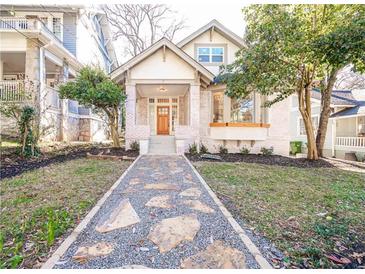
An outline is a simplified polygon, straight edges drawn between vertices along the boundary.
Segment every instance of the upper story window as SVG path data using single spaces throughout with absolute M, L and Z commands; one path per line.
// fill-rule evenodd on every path
M 224 61 L 224 48 L 222 47 L 198 47 L 197 51 L 198 61 L 204 63 L 223 63 Z
M 58 39 L 62 40 L 62 31 L 61 22 L 61 18 L 54 17 L 53 20 L 53 32 L 57 38 L 60 38 Z

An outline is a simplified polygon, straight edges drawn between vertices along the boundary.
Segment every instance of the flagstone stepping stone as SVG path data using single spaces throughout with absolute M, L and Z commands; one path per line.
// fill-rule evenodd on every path
M 182 202 L 182 203 L 188 206 L 192 209 L 200 211 L 204 213 L 214 213 L 215 211 L 211 208 L 205 204 L 201 202 L 198 200 L 186 200 Z
M 120 203 L 118 207 L 114 209 L 107 220 L 101 224 L 96 227 L 96 231 L 103 233 L 111 231 L 116 229 L 123 228 L 127 227 L 140 222 L 140 219 L 136 212 L 129 201 L 129 199 L 123 199 Z
M 163 195 L 159 196 L 156 196 L 150 199 L 145 205 L 145 206 L 150 207 L 169 208 L 172 208 L 172 204 L 170 202 L 170 196 L 168 195 Z
M 144 187 L 144 189 L 148 189 L 161 190 L 175 190 L 173 191 L 179 190 L 179 187 L 175 185 L 171 184 L 163 183 L 156 183 L 154 184 L 146 184 Z
M 181 268 L 190 269 L 237 269 L 246 268 L 245 256 L 242 252 L 237 249 L 230 247 L 224 245 L 222 241 L 216 240 L 211 244 L 204 250 L 184 260 L 181 264 Z
M 90 259 L 94 258 L 95 257 L 103 256 L 107 255 L 113 251 L 113 245 L 105 242 L 99 242 L 94 245 L 90 246 L 83 246 L 78 248 L 72 259 L 80 263 L 85 263 Z
M 142 181 L 138 178 L 134 178 L 130 180 L 129 183 L 131 185 L 136 185 L 142 183 Z
M 196 214 L 186 215 L 165 219 L 161 221 L 152 227 L 150 232 L 148 236 L 148 239 L 155 243 L 159 248 L 160 253 L 165 253 L 171 250 L 184 241 L 193 241 L 196 234 L 200 228 L 200 223 L 197 218 Z
M 201 194 L 201 191 L 197 188 L 191 187 L 193 188 L 189 188 L 180 193 L 179 196 L 185 196 L 190 197 L 199 198 Z

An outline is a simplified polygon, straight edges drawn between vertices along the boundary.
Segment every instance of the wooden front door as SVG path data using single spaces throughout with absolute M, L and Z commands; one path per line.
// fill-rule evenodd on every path
M 169 133 L 169 107 L 167 106 L 158 106 L 157 109 L 157 134 L 160 135 L 168 135 Z

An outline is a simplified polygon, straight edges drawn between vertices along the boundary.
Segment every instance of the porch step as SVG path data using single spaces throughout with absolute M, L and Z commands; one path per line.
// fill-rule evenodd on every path
M 173 136 L 151 136 L 149 142 L 149 149 L 148 154 L 159 155 L 163 155 L 176 154 L 175 141 L 175 137 Z

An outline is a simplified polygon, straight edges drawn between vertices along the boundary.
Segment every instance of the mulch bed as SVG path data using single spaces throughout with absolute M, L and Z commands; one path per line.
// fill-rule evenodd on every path
M 288 167 L 288 166 L 292 167 L 307 168 L 330 168 L 334 167 L 332 164 L 322 159 L 315 161 L 308 160 L 304 158 L 293 158 L 277 155 L 270 155 L 266 156 L 259 154 L 248 154 L 246 155 L 238 153 L 228 153 L 226 154 L 212 154 L 214 155 L 218 155 L 222 158 L 221 162 L 242 162 L 259 164 L 270 165 L 275 165 Z M 219 160 L 209 159 L 203 158 L 199 155 L 186 154 L 187 158 L 193 162 L 200 161 L 205 161 L 220 162 Z
M 67 147 L 60 150 L 45 152 L 40 156 L 36 158 L 26 159 L 21 157 L 14 152 L 10 153 L 2 154 L 0 164 L 1 164 L 0 179 L 12 177 L 20 174 L 24 172 L 42 167 L 48 166 L 49 164 L 58 163 L 80 158 L 86 157 L 88 153 L 97 155 L 103 152 L 103 155 L 123 156 L 134 157 L 138 157 L 138 152 L 129 150 L 127 151 L 123 148 L 114 148 L 98 146 L 82 146 L 80 147 L 74 146 L 70 147 Z

